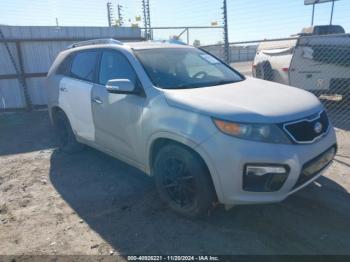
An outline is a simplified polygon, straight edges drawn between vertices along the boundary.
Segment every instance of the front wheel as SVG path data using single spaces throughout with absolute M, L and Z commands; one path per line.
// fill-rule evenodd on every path
M 173 210 L 185 216 L 194 218 L 206 215 L 212 207 L 215 200 L 215 194 L 210 175 L 206 167 L 200 157 L 185 147 L 175 144 L 169 144 L 160 149 L 155 158 L 153 169 L 153 172 L 157 189 L 162 200 Z

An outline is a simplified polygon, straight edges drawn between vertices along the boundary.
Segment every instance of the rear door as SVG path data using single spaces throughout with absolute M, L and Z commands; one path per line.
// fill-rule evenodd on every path
M 99 52 L 95 50 L 88 50 L 84 51 L 80 51 L 75 54 L 72 59 L 69 77 L 63 78 L 60 83 L 59 94 L 59 103 L 63 108 L 66 113 L 77 136 L 89 141 L 95 141 L 95 130 L 92 116 L 91 99 L 91 93 L 96 74 L 96 69 Z

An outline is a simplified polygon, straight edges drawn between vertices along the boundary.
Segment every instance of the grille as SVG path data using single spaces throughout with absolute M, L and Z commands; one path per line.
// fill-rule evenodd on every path
M 319 138 L 326 134 L 329 128 L 329 121 L 326 112 L 322 111 L 321 113 L 312 116 L 306 119 L 299 120 L 294 122 L 288 123 L 283 124 L 283 128 L 295 143 L 311 143 L 315 141 Z
M 334 157 L 335 154 L 337 150 L 337 146 L 335 145 L 318 156 L 303 165 L 302 171 L 296 183 L 293 188 L 293 190 L 298 187 L 306 183 L 319 174 L 323 169 L 327 167 Z

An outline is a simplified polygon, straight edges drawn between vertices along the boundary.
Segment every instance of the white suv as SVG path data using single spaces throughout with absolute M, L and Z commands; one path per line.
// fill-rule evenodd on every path
M 333 128 L 322 105 L 313 94 L 299 89 L 252 78 L 246 78 L 230 67 L 206 52 L 191 46 L 149 42 L 122 43 L 114 40 L 94 40 L 75 44 L 60 53 L 50 69 L 47 80 L 50 117 L 58 132 L 61 150 L 68 152 L 74 152 L 82 149 L 82 144 L 88 145 L 124 161 L 153 176 L 161 198 L 174 210 L 184 215 L 192 217 L 204 214 L 217 202 L 227 205 L 264 203 L 280 201 L 317 178 L 329 165 L 336 152 L 336 140 Z
M 342 96 L 342 102 L 350 101 L 350 34 L 344 34 L 344 30 L 341 26 L 332 25 L 330 26 L 316 26 L 304 29 L 298 36 L 290 39 L 263 42 L 259 44 L 253 64 L 253 76 L 262 79 L 276 82 L 304 89 L 318 95 L 325 94 L 332 95 L 337 94 Z M 324 34 L 332 31 L 336 34 Z M 305 34 L 309 31 L 314 33 Z

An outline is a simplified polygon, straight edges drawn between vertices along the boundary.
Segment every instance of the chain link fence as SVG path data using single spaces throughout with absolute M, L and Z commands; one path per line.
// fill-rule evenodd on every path
M 253 61 L 255 57 L 258 44 L 250 43 L 246 44 L 230 44 L 229 51 L 229 63 L 246 62 Z M 209 45 L 201 46 L 201 48 L 209 52 L 224 61 L 225 61 L 225 54 L 224 45 L 222 44 L 218 44 L 214 45 Z
M 212 26 L 176 26 L 152 27 L 150 28 L 151 34 L 151 38 L 156 41 L 177 41 L 198 47 L 204 45 L 222 43 L 223 35 L 223 27 L 218 25 Z M 145 35 L 145 30 L 146 29 L 142 28 L 143 35 Z

